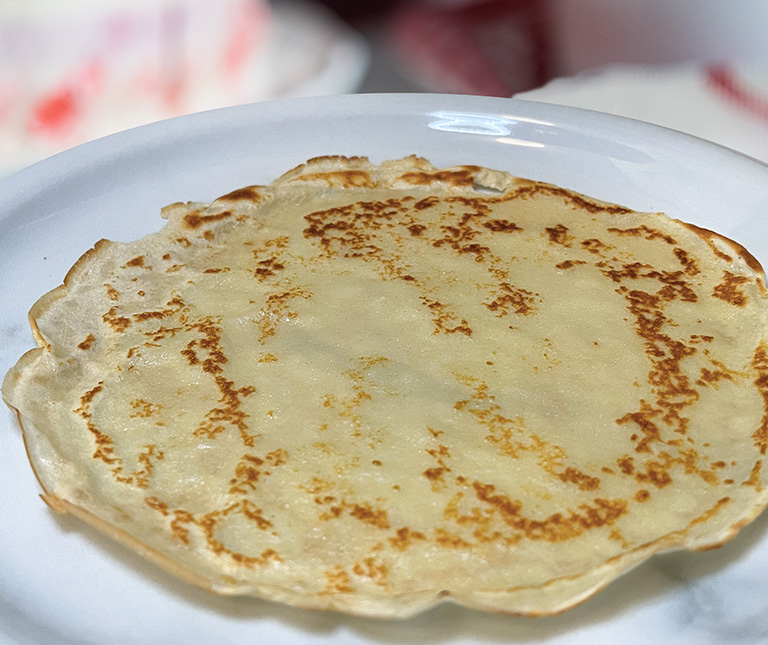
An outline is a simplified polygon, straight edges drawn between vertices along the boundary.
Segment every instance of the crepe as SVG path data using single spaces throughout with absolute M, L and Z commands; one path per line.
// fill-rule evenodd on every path
M 164 208 L 165 228 L 133 243 L 99 242 L 72 267 L 62 286 L 43 296 L 29 313 L 38 347 L 24 355 L 4 380 L 3 397 L 18 412 L 31 463 L 52 509 L 74 514 L 191 583 L 221 594 L 249 594 L 294 605 L 379 617 L 406 617 L 446 600 L 485 610 L 531 615 L 554 614 L 575 605 L 656 552 L 675 548 L 708 549 L 728 541 L 768 503 L 765 485 L 768 442 L 768 307 L 763 270 L 755 259 L 735 241 L 657 213 L 640 213 L 548 184 L 474 166 L 437 169 L 416 156 L 375 166 L 363 158 L 322 157 L 292 170 L 269 186 L 243 187 L 209 204 L 179 203 Z

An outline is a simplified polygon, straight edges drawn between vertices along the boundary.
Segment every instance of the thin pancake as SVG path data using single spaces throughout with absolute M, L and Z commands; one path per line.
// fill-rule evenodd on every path
M 753 256 L 726 238 L 655 213 L 638 213 L 554 186 L 472 166 L 437 170 L 422 159 L 410 158 L 374 166 L 363 158 L 314 159 L 265 187 L 245 187 L 211 203 L 169 205 L 164 230 L 132 243 L 100 242 L 72 268 L 61 287 L 40 298 L 30 314 L 39 347 L 26 354 L 4 379 L 3 398 L 19 412 L 30 460 L 52 508 L 75 514 L 187 580 L 219 593 L 255 595 L 300 606 L 402 618 L 447 599 L 478 608 L 534 615 L 563 611 L 660 549 L 706 549 L 730 539 L 768 503 L 764 486 L 768 437 L 768 356 L 764 273 Z

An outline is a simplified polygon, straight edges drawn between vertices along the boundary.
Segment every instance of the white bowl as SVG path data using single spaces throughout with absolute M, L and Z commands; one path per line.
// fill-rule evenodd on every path
M 560 185 L 639 210 L 654 210 L 716 230 L 746 245 L 759 260 L 768 260 L 768 166 L 705 141 L 647 124 L 593 112 L 526 101 L 439 95 L 359 95 L 265 103 L 195 114 L 127 131 L 75 148 L 30 167 L 0 182 L 0 373 L 5 373 L 22 353 L 33 346 L 25 314 L 39 296 L 58 285 L 74 261 L 100 238 L 131 240 L 161 227 L 160 207 L 179 200 L 209 200 L 244 185 L 267 182 L 309 158 L 326 154 L 366 155 L 376 162 L 412 154 L 424 156 L 436 165 L 477 164 Z M 361 643 L 389 641 L 511 642 L 584 643 L 604 642 L 717 643 L 736 632 L 764 639 L 768 633 L 768 594 L 763 593 L 768 575 L 768 518 L 762 516 L 722 549 L 704 554 L 675 553 L 657 557 L 624 577 L 584 605 L 558 617 L 538 620 L 495 616 L 445 605 L 404 623 L 382 623 L 325 613 L 309 613 L 252 599 L 216 597 L 178 582 L 69 517 L 55 517 L 37 497 L 39 489 L 26 459 L 21 434 L 10 412 L 0 412 L 0 640 L 27 642 L 147 642 L 180 643 L 223 642 Z

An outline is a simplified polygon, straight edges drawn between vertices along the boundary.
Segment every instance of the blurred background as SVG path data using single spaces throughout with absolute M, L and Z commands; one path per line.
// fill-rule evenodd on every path
M 708 138 L 768 161 L 768 2 L 761 0 L 253 0 L 0 0 L 0 177 L 79 143 L 142 124 L 201 110 L 275 99 L 361 92 L 438 92 L 521 98 L 575 105 L 647 120 Z

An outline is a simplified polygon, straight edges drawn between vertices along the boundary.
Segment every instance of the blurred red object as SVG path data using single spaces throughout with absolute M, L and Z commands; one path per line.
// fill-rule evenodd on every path
M 476 0 L 452 1 L 422 0 L 418 2 L 405 2 L 392 9 L 390 32 L 395 51 L 411 76 L 431 91 L 508 97 L 518 92 L 534 89 L 551 79 L 552 69 L 547 10 L 547 0 Z

